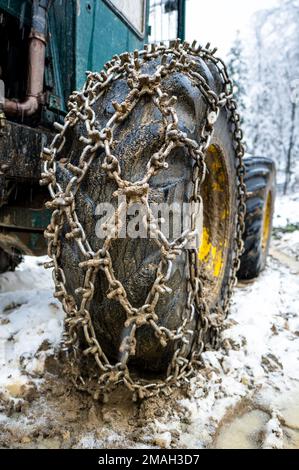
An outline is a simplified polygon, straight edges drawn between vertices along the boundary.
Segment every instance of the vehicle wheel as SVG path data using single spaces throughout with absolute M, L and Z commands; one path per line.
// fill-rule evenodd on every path
M 236 159 L 226 110 L 222 108 L 215 127 L 213 139 L 206 156 L 207 174 L 202 188 L 203 210 L 199 223 L 202 227 L 198 252 L 200 263 L 200 275 L 207 312 L 211 319 L 221 311 L 230 284 L 236 227 L 237 193 Z M 120 126 L 115 129 L 113 153 L 119 161 L 123 178 L 129 181 L 142 180 L 148 160 L 164 143 L 164 127 L 161 115 L 150 97 L 145 95 Z M 115 239 L 110 252 L 115 276 L 123 284 L 130 302 L 138 308 L 142 306 L 155 279 L 155 275 L 160 259 L 160 250 L 152 239 Z M 97 340 L 110 360 L 116 362 L 119 358 L 119 349 L 125 330 L 126 314 L 119 302 L 107 297 L 109 286 L 103 271 L 99 271 L 94 282 L 94 295 L 89 308 Z M 95 213 L 99 203 L 116 202 L 113 194 L 117 188 L 102 167 L 104 152 L 99 151 L 76 194 L 75 202 L 78 218 L 94 251 L 101 248 L 102 242 L 96 235 L 97 218 Z M 193 162 L 184 146 L 173 150 L 167 160 L 168 166 L 150 179 L 150 203 L 182 204 L 190 200 L 193 187 L 191 180 Z M 180 71 L 163 80 L 163 88 L 170 96 L 175 95 L 177 99 L 176 109 L 180 128 L 189 138 L 199 141 L 207 107 L 201 91 Z M 180 327 L 187 299 L 188 257 L 184 249 L 182 254 L 173 262 L 172 275 L 168 284 L 172 291 L 161 296 L 155 310 L 159 318 L 158 325 L 174 330 Z M 135 354 L 131 356 L 129 364 L 141 374 L 143 370 L 166 371 L 176 349 L 175 342 L 163 347 L 151 326 L 146 324 L 137 329 Z M 62 247 L 59 262 L 65 272 L 67 291 L 78 304 L 79 296 L 77 289 L 83 283 L 83 271 L 78 265 L 82 257 L 76 241 L 61 236 Z M 104 127 L 115 111 L 112 105 L 113 101 L 123 102 L 129 90 L 125 79 L 121 78 L 110 84 L 106 92 L 98 99 L 93 107 L 99 129 Z M 87 134 L 82 121 L 74 127 L 69 128 L 65 135 L 65 144 L 59 156 L 62 160 L 77 164 L 85 145 L 80 137 Z M 208 67 L 201 59 L 197 59 L 198 71 L 207 81 L 216 94 L 223 88 L 213 65 Z M 58 164 L 57 179 L 64 189 L 71 178 L 70 170 L 63 164 Z M 195 332 L 197 321 L 196 314 L 189 326 L 191 339 L 185 350 L 185 357 L 189 356 L 193 344 L 197 338 Z M 213 323 L 212 320 L 203 337 L 205 348 L 213 347 Z M 146 73 L 154 73 L 160 63 L 160 58 L 148 62 L 144 67 Z M 70 230 L 66 225 L 63 230 L 63 235 Z M 81 339 L 86 348 L 85 339 Z
M 270 158 L 262 157 L 246 157 L 244 160 L 246 170 L 245 179 L 247 190 L 245 229 L 243 237 L 244 243 L 244 252 L 241 258 L 240 268 L 238 272 L 238 278 L 241 280 L 249 280 L 258 276 L 265 267 L 270 243 L 275 197 L 275 164 Z
M 0 274 L 1 274 L 7 271 L 14 271 L 16 267 L 20 264 L 22 260 L 22 256 L 20 254 L 16 253 L 10 254 L 12 253 L 8 253 L 0 248 Z

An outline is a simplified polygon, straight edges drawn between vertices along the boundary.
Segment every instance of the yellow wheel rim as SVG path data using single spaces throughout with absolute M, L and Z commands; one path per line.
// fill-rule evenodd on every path
M 200 264 L 200 275 L 204 282 L 203 288 L 206 299 L 209 299 L 209 303 L 213 304 L 219 295 L 225 270 L 228 248 L 230 221 L 230 197 L 228 175 L 225 165 L 224 155 L 218 145 L 210 145 L 206 155 L 207 174 L 202 189 L 203 213 L 201 216 L 201 229 L 198 250 L 198 256 Z
M 264 252 L 266 251 L 270 235 L 271 221 L 272 198 L 272 196 L 271 192 L 269 192 L 267 197 L 266 204 L 263 221 L 262 236 L 262 249 Z

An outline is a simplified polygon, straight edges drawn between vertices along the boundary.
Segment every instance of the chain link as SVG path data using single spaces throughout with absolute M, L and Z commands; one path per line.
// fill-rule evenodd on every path
M 239 115 L 232 94 L 233 87 L 225 65 L 208 45 L 204 48 L 178 40 L 168 46 L 164 44 L 145 46 L 144 50 L 115 56 L 100 73 L 87 72 L 87 80 L 82 91 L 72 93 L 68 103 L 68 112 L 63 125 L 54 123 L 58 132 L 49 147 L 42 151 L 43 166 L 42 183 L 47 185 L 52 199 L 46 206 L 52 210 L 51 221 L 45 232 L 48 243 L 48 254 L 52 261 L 46 266 L 53 268 L 53 278 L 55 285 L 55 295 L 62 303 L 65 313 L 65 346 L 69 353 L 76 386 L 88 388 L 75 365 L 82 353 L 79 347 L 79 337 L 82 330 L 87 347 L 83 352 L 83 356 L 93 356 L 98 370 L 96 396 L 108 397 L 110 391 L 121 382 L 131 390 L 134 399 L 152 396 L 161 392 L 170 393 L 174 385 L 178 386 L 189 381 L 205 347 L 206 336 L 209 332 L 211 347 L 217 347 L 222 322 L 227 314 L 240 263 L 239 259 L 243 248 L 242 236 L 244 227 L 246 188 L 244 182 L 244 167 L 243 163 L 244 147 Z M 180 327 L 176 330 L 171 330 L 159 325 L 156 307 L 160 297 L 172 290 L 166 285 L 171 276 L 173 261 L 181 255 L 186 245 L 196 234 L 196 213 L 191 214 L 191 228 L 187 230 L 175 241 L 169 242 L 160 230 L 149 205 L 149 182 L 152 177 L 168 166 L 167 159 L 172 150 L 183 146 L 194 161 L 192 178 L 193 190 L 190 202 L 202 204 L 201 189 L 206 173 L 205 154 L 210 144 L 221 107 L 226 107 L 231 126 L 236 158 L 238 204 L 236 230 L 234 237 L 234 253 L 230 277 L 222 304 L 215 315 L 210 313 L 203 294 L 203 283 L 199 276 L 198 255 L 196 249 L 187 248 L 189 272 L 186 282 L 187 300 Z M 150 229 L 160 250 L 161 259 L 157 268 L 155 280 L 142 307 L 134 308 L 129 301 L 124 286 L 115 276 L 110 253 L 111 244 L 115 234 L 115 223 L 106 223 L 107 234 L 101 249 L 95 252 L 90 245 L 76 212 L 76 194 L 100 148 L 105 152 L 102 167 L 118 187 L 114 195 L 123 195 L 126 201 L 118 207 L 115 220 L 119 231 L 121 222 L 119 215 L 125 206 L 137 201 L 143 204 Z M 134 183 L 123 179 L 118 159 L 113 154 L 114 131 L 130 114 L 143 95 L 149 95 L 162 115 L 165 131 L 164 143 L 158 152 L 151 156 L 142 179 Z M 119 302 L 126 314 L 125 328 L 126 334 L 120 346 L 120 361 L 111 365 L 96 336 L 90 311 L 95 289 L 95 279 L 99 271 L 106 277 L 109 286 L 107 297 Z M 207 105 L 205 120 L 198 143 L 179 130 L 179 122 L 175 107 L 177 97 L 168 95 L 162 88 L 162 80 L 176 72 L 182 73 L 195 83 L 204 97 Z M 166 379 L 151 383 L 133 377 L 128 365 L 129 358 L 134 356 L 136 348 L 136 332 L 144 325 L 150 325 L 163 347 L 173 342 L 174 353 L 168 367 Z M 66 166 L 72 176 L 64 190 L 56 179 L 57 161 L 66 141 L 66 131 L 80 122 L 85 125 L 87 136 L 79 138 L 85 145 L 77 166 L 67 161 Z M 66 240 L 75 240 L 83 257 L 79 265 L 84 274 L 83 284 L 76 289 L 77 302 L 67 290 L 65 272 L 60 263 L 63 227 L 67 227 Z M 92 106 L 105 92 L 111 83 L 121 78 L 127 80 L 130 91 L 122 103 L 113 102 L 114 113 L 104 128 L 99 129 Z M 221 78 L 223 89 L 219 96 L 210 88 L 204 77 L 199 74 L 197 58 L 215 65 Z M 142 64 L 161 57 L 160 63 L 152 76 L 142 73 Z M 196 320 L 196 328 L 190 328 Z

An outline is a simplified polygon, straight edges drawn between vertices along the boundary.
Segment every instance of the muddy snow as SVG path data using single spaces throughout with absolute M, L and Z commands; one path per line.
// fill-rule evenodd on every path
M 89 396 L 75 390 L 63 372 L 60 348 L 63 325 L 63 313 L 57 301 L 53 298 L 51 273 L 43 268 L 43 260 L 26 257 L 15 273 L 0 275 L 0 447 L 23 448 L 198 448 L 299 448 L 299 203 L 299 194 L 289 197 L 280 197 L 277 202 L 271 251 L 267 267 L 258 280 L 249 284 L 239 284 L 235 291 L 233 304 L 222 335 L 222 350 L 203 353 L 205 368 L 199 371 L 188 390 L 177 390 L 171 398 L 157 398 L 134 404 L 125 390 L 117 390 L 106 405 L 96 402 Z

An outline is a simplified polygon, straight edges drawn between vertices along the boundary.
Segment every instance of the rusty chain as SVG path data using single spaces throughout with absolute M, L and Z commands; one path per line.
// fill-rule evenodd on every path
M 243 160 L 244 150 L 240 120 L 233 94 L 233 86 L 223 61 L 215 56 L 216 49 L 211 50 L 209 43 L 205 48 L 177 40 L 173 43 L 145 46 L 144 50 L 113 57 L 100 73 L 88 72 L 86 82 L 82 90 L 71 95 L 68 104 L 68 112 L 63 125 L 54 123 L 58 132 L 49 147 L 43 149 L 42 156 L 44 163 L 41 183 L 47 185 L 52 199 L 46 206 L 52 210 L 51 221 L 45 232 L 48 243 L 48 254 L 52 261 L 46 266 L 53 268 L 55 295 L 62 303 L 65 313 L 65 344 L 70 353 L 70 360 L 76 385 L 85 388 L 89 387 L 76 368 L 76 361 L 82 354 L 79 345 L 79 336 L 82 331 L 87 346 L 82 356 L 93 356 L 98 369 L 95 396 L 107 399 L 110 391 L 122 382 L 131 390 L 134 399 L 152 396 L 160 392 L 170 393 L 174 385 L 179 386 L 189 381 L 205 347 L 204 339 L 206 334 L 210 333 L 212 348 L 217 346 L 222 322 L 227 314 L 240 263 L 239 259 L 243 248 L 242 236 L 244 229 L 245 202 L 246 192 Z M 155 310 L 160 296 L 171 291 L 167 284 L 171 276 L 172 264 L 195 235 L 196 213 L 191 214 L 191 228 L 183 233 L 176 241 L 169 242 L 160 230 L 149 205 L 148 197 L 150 178 L 168 166 L 167 157 L 174 148 L 184 147 L 194 162 L 192 178 L 193 188 L 191 202 L 202 203 L 200 190 L 206 174 L 205 154 L 210 144 L 215 124 L 222 107 L 226 107 L 231 126 L 236 158 L 238 206 L 233 261 L 229 280 L 221 308 L 211 315 L 203 295 L 203 285 L 199 275 L 198 256 L 195 248 L 187 249 L 189 270 L 186 282 L 187 300 L 180 327 L 173 331 L 158 325 L 159 318 Z M 155 280 L 142 307 L 134 308 L 129 301 L 124 287 L 115 276 L 109 251 L 115 232 L 115 224 L 107 224 L 107 235 L 101 248 L 95 252 L 90 245 L 76 212 L 76 194 L 100 147 L 105 151 L 102 167 L 116 184 L 117 190 L 112 196 L 123 195 L 126 202 L 121 204 L 116 211 L 117 228 L 121 224 L 119 215 L 126 205 L 139 200 L 145 208 L 147 222 L 161 253 L 161 260 L 157 268 Z M 164 142 L 159 151 L 152 155 L 147 165 L 145 175 L 140 181 L 130 182 L 122 178 L 119 162 L 112 152 L 114 131 L 130 114 L 144 94 L 149 95 L 162 116 L 164 127 Z M 125 328 L 127 333 L 120 346 L 120 361 L 111 365 L 96 336 L 89 308 L 94 294 L 94 281 L 100 270 L 106 278 L 109 286 L 107 297 L 118 301 L 126 314 Z M 183 73 L 198 86 L 207 104 L 205 123 L 202 128 L 199 143 L 189 138 L 179 128 L 178 116 L 175 109 L 176 97 L 168 95 L 162 88 L 161 80 L 176 72 Z M 166 378 L 152 383 L 133 377 L 128 365 L 129 358 L 135 355 L 137 330 L 145 324 L 150 325 L 163 347 L 172 342 L 174 346 L 174 354 L 168 368 Z M 77 301 L 67 290 L 65 273 L 60 263 L 62 228 L 68 226 L 69 230 L 65 237 L 76 241 L 83 259 L 78 265 L 84 273 L 84 283 L 76 289 Z M 64 189 L 56 179 L 57 160 L 66 140 L 66 131 L 80 123 L 84 123 L 88 135 L 79 137 L 85 145 L 77 166 L 68 161 L 64 163 L 72 176 Z M 98 128 L 95 113 L 92 107 L 114 81 L 121 78 L 127 80 L 130 91 L 122 103 L 112 102 L 115 111 L 103 129 Z M 210 88 L 205 78 L 198 73 L 196 58 L 215 65 L 221 78 L 224 90 L 218 95 Z M 142 73 L 143 64 L 159 57 L 161 62 L 152 76 Z M 196 320 L 195 332 L 189 327 Z

